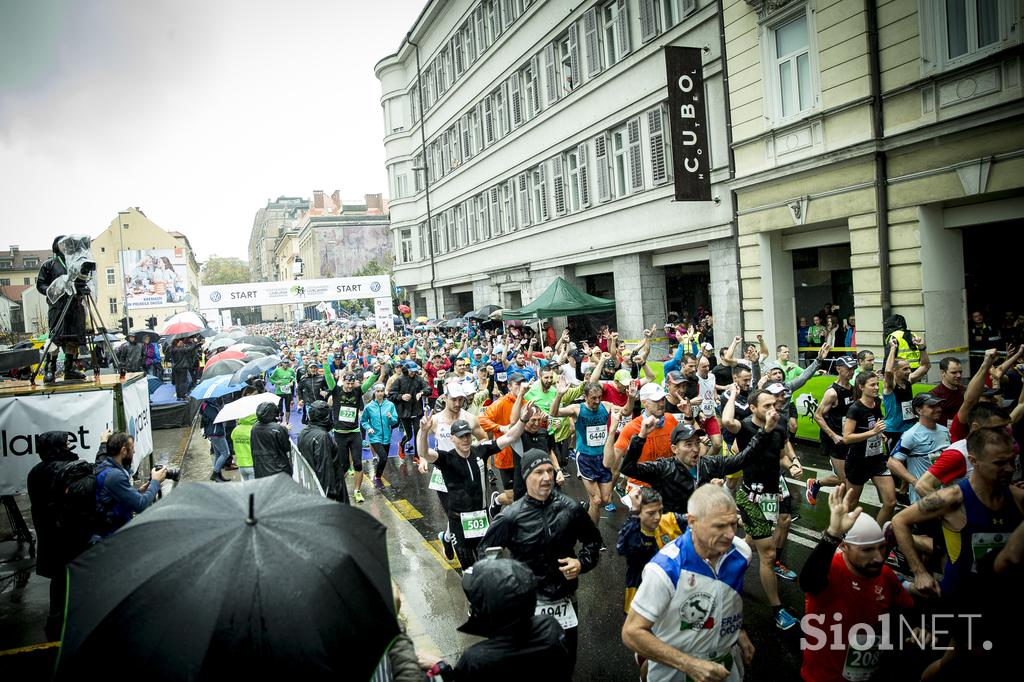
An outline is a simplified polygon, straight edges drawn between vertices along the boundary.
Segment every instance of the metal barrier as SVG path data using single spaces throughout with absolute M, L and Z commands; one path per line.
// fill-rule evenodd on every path
M 296 444 L 292 442 L 290 452 L 293 475 L 293 479 L 308 492 L 318 495 L 321 497 L 327 497 L 314 470 L 305 458 L 301 454 L 297 448 Z

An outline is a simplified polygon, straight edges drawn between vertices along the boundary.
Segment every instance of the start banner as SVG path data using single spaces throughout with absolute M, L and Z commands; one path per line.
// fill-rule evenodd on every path
M 25 492 L 28 472 L 39 462 L 37 437 L 48 431 L 60 430 L 72 433 L 75 454 L 88 461 L 95 461 L 101 436 L 105 429 L 113 429 L 114 407 L 114 391 L 100 390 L 76 393 L 57 393 L 42 395 L 8 397 L 0 399 L 0 435 L 2 439 L 0 446 L 0 495 L 11 495 Z
M 200 286 L 200 308 L 225 308 L 300 303 L 314 305 L 322 301 L 362 299 L 392 296 L 390 278 L 385 275 L 324 279 L 264 282 Z

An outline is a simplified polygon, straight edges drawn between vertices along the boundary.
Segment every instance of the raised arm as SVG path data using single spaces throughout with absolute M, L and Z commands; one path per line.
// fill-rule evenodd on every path
M 996 348 L 991 348 L 986 351 L 981 365 L 970 381 L 965 391 L 962 405 L 957 414 L 958 420 L 963 424 L 969 424 L 969 413 L 978 402 L 982 393 L 985 389 L 985 382 L 989 372 L 996 358 L 997 352 Z
M 536 411 L 536 406 L 529 402 L 522 411 L 522 417 L 517 419 L 510 424 L 508 431 L 495 440 L 495 444 L 498 448 L 503 449 L 511 445 L 521 437 L 526 423 L 532 418 Z
M 883 393 L 888 394 L 893 392 L 893 388 L 895 384 L 894 375 L 898 344 L 898 339 L 891 336 L 889 352 L 886 354 L 886 358 L 883 370 Z
M 923 339 L 914 336 L 914 341 L 917 346 L 920 353 L 919 367 L 912 372 L 910 376 L 909 380 L 912 384 L 926 376 L 931 367 L 931 362 L 926 349 Z
M 735 336 L 723 355 L 722 358 L 722 363 L 728 366 L 734 366 L 738 363 L 735 358 L 735 352 L 742 339 L 738 336 Z
M 561 403 L 563 396 L 568 388 L 567 384 L 563 376 L 560 375 L 557 380 L 557 386 L 556 393 L 549 410 L 550 417 L 577 417 L 579 412 L 578 406 L 574 404 L 563 407 Z
M 730 387 L 726 404 L 723 409 L 722 414 L 722 425 L 733 434 L 737 433 L 741 430 L 742 426 L 741 422 L 735 418 L 736 399 L 739 392 L 738 384 L 734 383 Z

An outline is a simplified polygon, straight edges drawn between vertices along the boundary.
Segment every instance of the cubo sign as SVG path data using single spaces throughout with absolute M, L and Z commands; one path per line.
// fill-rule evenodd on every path
M 668 90 L 668 101 L 675 186 L 675 200 L 680 201 L 711 201 L 710 156 L 708 150 L 708 133 L 701 49 L 689 47 L 665 47 Z

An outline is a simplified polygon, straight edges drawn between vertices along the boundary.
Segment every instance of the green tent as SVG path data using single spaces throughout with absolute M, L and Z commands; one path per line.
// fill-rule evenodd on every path
M 502 320 L 534 320 L 555 317 L 615 312 L 615 301 L 593 296 L 581 291 L 558 276 L 551 284 L 537 299 L 519 309 L 502 310 Z

